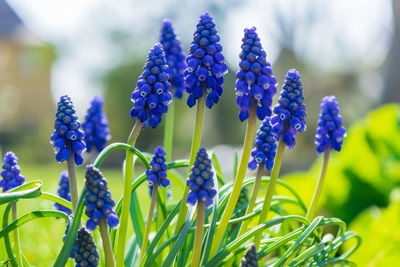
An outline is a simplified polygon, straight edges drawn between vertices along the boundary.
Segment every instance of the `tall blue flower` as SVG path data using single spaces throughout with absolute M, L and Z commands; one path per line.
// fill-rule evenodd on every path
M 340 151 L 342 147 L 344 137 L 346 136 L 346 130 L 342 123 L 342 118 L 340 114 L 339 105 L 337 101 L 335 96 L 327 96 L 322 99 L 321 107 L 320 105 L 321 110 L 320 119 L 319 117 L 317 132 L 316 130 L 315 142 L 317 146 L 316 149 L 319 154 L 330 148 Z
M 25 177 L 21 174 L 21 170 L 19 165 L 18 164 L 18 159 L 14 153 L 10 151 L 5 154 L 4 159 L 2 166 L 3 171 L 0 173 L 3 178 L 0 182 L 0 188 L 1 186 L 3 192 L 5 192 L 13 188 L 17 187 L 21 185 L 25 182 Z
M 244 38 L 242 39 L 243 43 L 241 47 L 242 51 L 239 56 L 241 60 L 239 64 L 240 70 L 236 73 L 237 80 L 236 85 L 237 103 L 240 109 L 239 117 L 242 122 L 248 118 L 250 106 L 254 103 L 257 107 L 256 111 L 259 119 L 262 120 L 267 116 L 271 116 L 271 110 L 272 100 L 276 93 L 276 87 L 277 81 L 272 72 L 271 65 L 266 59 L 266 53 L 263 49 L 255 27 L 244 30 Z
M 258 267 L 258 259 L 256 247 L 254 243 L 246 250 L 245 254 L 241 261 L 240 266 L 241 267 Z
M 182 98 L 185 85 L 184 80 L 184 71 L 186 68 L 185 57 L 180 40 L 179 40 L 174 32 L 173 26 L 171 20 L 164 20 L 162 25 L 160 39 L 160 43 L 162 44 L 164 51 L 166 55 L 166 59 L 169 67 L 169 81 L 175 90 L 174 97 L 178 98 Z
M 276 139 L 272 132 L 272 125 L 268 116 L 261 124 L 256 136 L 255 143 L 255 148 L 252 150 L 251 155 L 253 159 L 249 162 L 248 167 L 253 170 L 257 168 L 258 164 L 264 163 L 267 169 L 271 170 L 273 166 L 276 153 L 277 144 L 276 143 Z
M 112 209 L 115 203 L 108 188 L 107 181 L 99 170 L 92 165 L 88 165 L 86 168 L 85 181 L 87 192 L 84 202 L 86 206 L 85 214 L 89 217 L 86 226 L 88 229 L 93 231 L 97 226 L 101 219 L 105 218 L 111 228 L 116 228 L 119 224 L 119 219 L 115 213 Z
M 143 71 L 137 82 L 137 86 L 133 92 L 131 99 L 134 105 L 130 112 L 131 117 L 137 117 L 142 123 L 147 121 L 152 128 L 156 128 L 162 120 L 162 115 L 168 111 L 168 105 L 172 99 L 170 91 L 171 86 L 168 80 L 169 78 L 169 69 L 163 49 L 161 44 L 156 44 L 150 51 Z
M 71 201 L 70 188 L 68 174 L 68 172 L 64 170 L 63 172 L 62 170 L 60 177 L 59 188 L 57 191 L 58 195 L 62 198 L 68 201 Z M 55 208 L 60 211 L 65 213 L 68 215 L 72 214 L 72 211 L 68 208 L 58 203 L 55 203 Z
M 73 259 L 75 257 L 76 267 L 97 267 L 99 264 L 99 254 L 95 243 L 90 233 L 83 227 L 78 231 L 73 254 Z
M 163 148 L 160 146 L 155 149 L 154 154 L 154 155 L 151 161 L 150 160 L 151 169 L 147 170 L 146 173 L 148 181 L 148 183 L 151 189 L 152 189 L 153 185 L 157 183 L 158 184 L 164 187 L 168 187 L 170 183 L 170 182 L 167 177 L 167 168 L 166 161 L 165 157 L 166 153 Z
M 186 180 L 187 186 L 191 189 L 186 200 L 187 204 L 191 205 L 195 205 L 197 201 L 201 201 L 205 202 L 206 207 L 212 204 L 212 199 L 216 194 L 213 176 L 211 161 L 208 156 L 207 152 L 205 148 L 200 148 L 196 156 L 195 162 L 191 169 L 190 177 Z
M 205 92 L 206 96 L 206 104 L 209 109 L 220 100 L 219 99 L 223 91 L 222 86 L 224 82 L 223 75 L 227 73 L 228 69 L 222 52 L 222 47 L 219 42 L 220 38 L 218 34 L 214 23 L 211 17 L 208 13 L 204 13 L 200 17 L 196 30 L 193 36 L 193 40 L 191 44 L 189 53 L 186 60 L 188 66 L 185 72 L 186 91 L 189 95 L 187 102 L 188 106 L 192 107 L 196 104 L 196 100 L 202 97 Z
M 86 144 L 87 152 L 91 151 L 93 146 L 98 152 L 102 151 L 107 141 L 111 137 L 109 128 L 108 127 L 108 121 L 105 113 L 103 110 L 104 99 L 100 96 L 95 96 L 91 102 L 91 106 L 87 111 L 87 115 L 85 116 L 85 120 L 82 124 L 82 128 L 86 134 L 84 139 Z
M 82 152 L 86 149 L 86 145 L 84 141 L 84 132 L 78 128 L 80 128 L 80 123 L 78 120 L 75 109 L 71 100 L 67 95 L 60 97 L 56 114 L 55 127 L 54 125 L 55 130 L 51 137 L 51 142 L 54 146 L 54 150 L 56 154 L 56 158 L 57 162 L 62 162 L 69 159 L 72 153 L 74 153 L 74 160 L 77 165 L 81 165 L 83 163 Z
M 295 136 L 297 132 L 304 132 L 306 129 L 306 116 L 303 92 L 300 74 L 295 69 L 291 69 L 287 73 L 278 103 L 274 108 L 274 112 L 276 115 L 270 120 L 273 125 L 272 130 L 278 141 L 283 134 L 283 141 L 290 149 L 294 148 L 296 143 Z

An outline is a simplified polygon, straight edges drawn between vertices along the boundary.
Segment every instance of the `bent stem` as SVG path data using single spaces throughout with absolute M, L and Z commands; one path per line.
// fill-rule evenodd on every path
M 14 249 L 16 258 L 19 266 L 23 266 L 22 261 L 21 253 L 20 248 L 20 244 L 18 228 L 17 228 L 13 231 L 14 237 Z M 18 219 L 17 212 L 17 200 L 13 202 L 12 207 L 12 220 L 14 221 Z
M 144 238 L 141 250 L 140 259 L 139 261 L 141 261 L 145 253 L 147 246 L 148 241 L 148 237 L 150 232 L 153 216 L 156 202 L 157 198 L 157 191 L 158 183 L 156 182 L 153 186 L 151 203 L 146 226 L 144 236 Z
M 187 175 L 187 178 L 190 174 L 190 170 L 195 160 L 196 155 L 200 147 L 201 138 L 205 107 L 205 97 L 206 93 L 203 89 L 203 96 L 199 99 L 198 99 L 195 124 L 191 148 L 189 164 Z M 176 225 L 175 230 L 175 234 L 178 234 L 182 227 L 185 221 L 188 208 L 186 204 L 186 199 L 190 190 L 186 184 L 183 195 L 181 199 L 183 200 L 181 203 L 179 214 Z
M 230 219 L 234 210 L 240 194 L 241 188 L 246 172 L 251 151 L 253 144 L 255 133 L 257 116 L 256 113 L 256 106 L 253 104 L 250 108 L 250 112 L 248 120 L 247 125 L 242 154 L 239 167 L 235 181 L 234 186 L 227 204 L 220 221 L 219 225 L 216 229 L 216 234 L 213 241 L 209 257 L 213 257 L 216 253 L 224 234 L 227 227 Z
M 100 230 L 102 241 L 105 259 L 105 262 L 107 267 L 113 267 L 115 266 L 113 257 L 113 253 L 112 249 L 111 244 L 109 233 L 107 229 L 107 226 L 105 218 L 102 218 L 99 223 Z
M 202 201 L 198 201 L 197 214 L 196 233 L 195 231 L 194 247 L 192 259 L 192 267 L 198 267 L 200 263 L 201 252 L 202 248 L 202 244 L 204 228 L 205 212 L 205 203 Z
M 73 214 L 75 213 L 78 201 L 78 190 L 76 173 L 75 169 L 74 158 L 74 153 L 72 149 L 68 149 L 70 150 L 70 156 L 68 160 L 67 161 L 68 175 L 69 179 L 70 191 L 71 196 L 72 210 Z
M 252 188 L 251 197 L 248 206 L 246 210 L 245 216 L 253 212 L 254 207 L 257 196 L 260 186 L 262 176 L 264 169 L 264 163 L 260 163 L 258 167 L 255 181 Z M 242 225 L 239 231 L 238 237 L 239 237 L 247 231 L 248 223 L 249 225 L 250 220 L 247 220 L 243 221 Z
M 281 135 L 277 151 L 273 168 L 271 173 L 270 180 L 262 209 L 260 215 L 259 219 L 258 224 L 263 224 L 267 218 L 271 203 L 272 199 L 278 179 L 281 166 L 285 147 L 285 145 L 283 141 L 283 137 Z M 256 246 L 257 250 L 258 250 L 262 234 L 255 236 L 254 242 Z
M 315 216 L 316 211 L 318 207 L 318 204 L 320 196 L 322 191 L 323 185 L 325 178 L 329 159 L 330 151 L 330 149 L 327 149 L 324 153 L 323 163 L 320 175 L 317 184 L 311 203 L 309 208 L 307 212 L 306 218 L 309 220 L 313 219 Z
M 121 211 L 119 232 L 118 239 L 117 247 L 116 264 L 118 266 L 124 266 L 124 260 L 126 241 L 127 226 L 129 217 L 129 210 L 131 198 L 131 186 L 133 173 L 133 169 L 134 153 L 129 150 L 126 151 L 125 166 L 124 185 L 122 205 Z M 137 120 L 128 138 L 128 145 L 135 146 L 136 141 L 141 131 L 143 126 L 143 122 Z

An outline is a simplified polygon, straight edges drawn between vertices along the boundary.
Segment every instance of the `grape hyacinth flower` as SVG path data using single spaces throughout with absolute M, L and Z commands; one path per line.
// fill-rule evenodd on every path
M 244 30 L 244 38 L 242 39 L 243 43 L 241 47 L 242 51 L 239 56 L 241 60 L 239 64 L 240 69 L 236 75 L 237 80 L 236 85 L 237 104 L 240 108 L 239 117 L 242 122 L 249 117 L 249 110 L 252 103 L 257 105 L 256 111 L 258 119 L 262 120 L 267 116 L 271 116 L 271 110 L 272 100 L 276 93 L 276 87 L 277 81 L 272 72 L 271 65 L 266 59 L 266 53 L 263 49 L 256 31 L 256 27 L 252 27 L 252 28 Z
M 77 239 L 75 244 L 74 255 L 75 260 L 76 264 L 75 267 L 81 267 L 85 266 L 90 267 L 97 267 L 99 264 L 99 254 L 95 243 L 90 233 L 83 227 L 77 232 Z
M 62 198 L 68 201 L 71 201 L 70 188 L 68 174 L 68 172 L 64 170 L 64 171 L 61 172 L 60 177 L 59 188 L 57 191 L 58 195 Z M 72 213 L 72 211 L 68 208 L 58 203 L 55 203 L 55 208 L 60 211 L 66 213 L 67 215 L 71 215 Z
M 255 244 L 253 243 L 250 247 L 245 253 L 244 257 L 241 260 L 240 267 L 258 267 L 258 258 Z
M 98 152 L 102 151 L 107 141 L 111 138 L 110 131 L 108 125 L 108 121 L 106 115 L 103 110 L 104 99 L 100 96 L 95 96 L 91 102 L 91 105 L 87 111 L 87 115 L 85 117 L 85 122 L 82 123 L 82 128 L 86 134 L 84 139 L 86 144 L 87 152 L 91 151 L 93 146 Z
M 342 123 L 342 118 L 340 115 L 339 104 L 337 101 L 335 96 L 327 96 L 322 99 L 321 108 L 321 113 L 319 118 L 317 132 L 316 130 L 315 142 L 317 146 L 316 149 L 318 153 L 323 153 L 327 149 L 333 148 L 337 151 L 340 151 L 342 147 L 344 137 L 346 136 L 346 130 Z
M 3 178 L 0 182 L 0 188 L 1 186 L 3 192 L 5 192 L 13 188 L 17 187 L 21 185 L 25 182 L 25 177 L 21 174 L 21 170 L 19 165 L 18 164 L 19 159 L 17 157 L 14 153 L 10 151 L 5 154 L 4 159 L 4 163 L 2 164 L 2 168 L 3 170 L 0 174 Z
M 296 143 L 295 136 L 297 132 L 304 132 L 306 129 L 306 122 L 305 120 L 306 116 L 303 92 L 300 74 L 295 69 L 291 69 L 287 73 L 281 94 L 277 105 L 275 105 L 274 110 L 275 116 L 270 120 L 273 125 L 272 131 L 279 141 L 281 135 L 283 135 L 283 141 L 288 148 L 293 149 Z
M 134 105 L 130 112 L 130 117 L 137 117 L 140 122 L 148 122 L 151 128 L 156 128 L 162 120 L 162 115 L 168 111 L 168 105 L 171 101 L 172 98 L 169 90 L 171 86 L 168 80 L 169 78 L 169 69 L 163 49 L 161 44 L 156 44 L 150 51 L 142 73 L 137 82 L 137 86 L 133 92 L 131 99 Z
M 189 195 L 186 200 L 187 204 L 191 205 L 195 205 L 197 201 L 201 201 L 205 202 L 206 208 L 212 204 L 212 198 L 216 195 L 217 191 L 215 189 L 212 170 L 211 161 L 208 156 L 207 152 L 205 148 L 200 148 L 196 156 L 196 159 L 192 168 L 191 169 L 191 173 L 189 177 L 186 181 L 187 185 L 190 189 Z
M 224 82 L 223 75 L 227 73 L 228 69 L 222 52 L 222 47 L 219 42 L 220 38 L 218 34 L 212 18 L 207 12 L 201 15 L 194 34 L 189 53 L 186 59 L 188 68 L 185 71 L 186 90 L 189 95 L 187 101 L 188 107 L 192 107 L 197 103 L 195 102 L 205 94 L 206 94 L 206 106 L 211 109 L 213 105 L 217 103 L 223 92 L 222 86 Z
M 167 167 L 165 157 L 166 154 L 164 150 L 161 146 L 159 146 L 154 150 L 154 155 L 151 161 L 150 160 L 151 169 L 147 170 L 146 173 L 149 186 L 152 188 L 155 183 L 164 187 L 168 187 L 170 183 L 170 182 L 167 177 Z
M 173 26 L 171 20 L 164 20 L 162 25 L 160 38 L 160 42 L 163 47 L 166 57 L 167 63 L 169 67 L 169 81 L 171 85 L 175 90 L 174 97 L 178 98 L 182 98 L 185 85 L 184 80 L 184 72 L 186 68 L 185 57 L 180 40 L 179 40 L 174 32 Z
M 85 182 L 87 189 L 87 193 L 84 202 L 86 206 L 85 214 L 89 217 L 86 226 L 91 231 L 95 230 L 101 219 L 106 219 L 110 227 L 114 228 L 118 227 L 119 223 L 119 218 L 112 209 L 115 203 L 108 188 L 107 181 L 99 170 L 92 165 L 89 165 L 86 167 Z
M 75 114 L 76 112 L 70 98 L 66 95 L 60 97 L 56 114 L 55 127 L 54 125 L 55 130 L 51 137 L 51 142 L 54 146 L 54 150 L 56 154 L 56 160 L 60 163 L 69 159 L 72 153 L 74 153 L 74 158 L 75 164 L 80 165 L 83 163 L 82 152 L 86 149 L 86 145 L 84 141 L 84 132 L 78 128 L 80 128 L 80 123 L 77 116 Z
M 277 146 L 275 137 L 272 132 L 272 125 L 270 120 L 267 116 L 263 121 L 257 133 L 255 141 L 255 148 L 252 150 L 251 155 L 254 158 L 249 162 L 248 167 L 252 170 L 256 169 L 260 163 L 264 163 L 266 167 L 270 172 L 274 163 L 275 156 L 276 154 L 276 150 Z

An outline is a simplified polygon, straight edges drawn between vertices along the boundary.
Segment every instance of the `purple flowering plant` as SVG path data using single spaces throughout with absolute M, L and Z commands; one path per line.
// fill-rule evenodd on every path
M 228 70 L 222 51 L 221 39 L 214 20 L 209 13 L 203 13 L 196 26 L 187 56 L 170 20 L 166 20 L 161 24 L 160 44 L 155 44 L 150 50 L 142 72 L 129 98 L 133 103 L 130 115 L 134 123 L 126 142 L 106 144 L 110 136 L 107 117 L 103 109 L 104 98 L 97 96 L 92 101 L 81 126 L 71 98 L 65 95 L 61 97 L 57 107 L 54 131 L 50 138 L 57 162 L 67 164 L 67 170 L 61 173 L 57 195 L 42 191 L 41 181 L 25 179 L 18 164 L 18 159 L 13 152 L 6 152 L 2 163 L 0 205 L 6 204 L 0 238 L 4 239 L 9 265 L 14 266 L 30 266 L 21 250 L 18 231 L 19 226 L 39 217 L 62 218 L 66 223 L 66 234 L 53 266 L 64 266 L 72 255 L 77 266 L 263 266 L 294 266 L 301 265 L 320 266 L 331 263 L 351 263 L 348 257 L 358 246 L 360 239 L 357 234 L 349 231 L 341 219 L 318 216 L 318 206 L 331 152 L 341 150 L 346 134 L 337 99 L 333 96 L 323 97 L 321 105 L 321 112 L 318 122 L 307 122 L 318 124 L 315 140 L 317 154 L 323 154 L 322 170 L 309 208 L 289 184 L 279 179 L 285 148 L 296 149 L 296 141 L 306 129 L 306 94 L 298 71 L 290 69 L 287 73 L 278 99 L 274 99 L 279 86 L 255 28 L 245 28 L 238 62 L 235 88 L 224 88 L 227 97 L 236 95 L 240 121 L 246 124 L 242 153 L 233 179 L 227 179 L 221 171 L 222 161 L 208 148 L 200 147 L 205 107 L 212 108 L 222 97 L 224 77 Z M 174 102 L 186 97 L 189 108 L 196 106 L 192 143 L 188 159 L 172 160 L 174 116 L 173 108 Z M 114 185 L 106 179 L 100 170 L 104 161 L 115 150 L 124 150 L 126 154 L 123 166 L 124 182 L 122 196 L 117 202 L 110 196 Z M 147 124 L 156 131 L 165 116 L 164 146 L 157 146 L 151 156 L 136 146 L 136 141 Z M 23 216 L 17 217 L 17 201 L 38 198 L 54 202 L 54 210 L 32 211 Z M 181 196 L 176 202 L 168 197 L 169 186 L 181 186 Z M 336 236 L 330 239 L 323 236 L 325 227 L 337 226 Z M 356 245 L 349 250 L 339 249 L 347 239 L 356 239 Z M 137 189 L 142 186 L 149 188 L 151 193 L 142 199 L 138 198 Z M 85 162 L 86 168 L 85 177 L 77 177 L 75 169 Z M 292 193 L 291 198 L 277 195 L 276 187 L 281 187 Z M 83 157 L 93 149 L 99 153 L 93 162 Z M 286 206 L 286 202 L 295 205 L 301 212 L 292 215 Z M 132 172 L 141 164 L 146 168 L 142 174 Z M 8 235 L 12 232 L 14 237 L 12 244 Z M 260 189 L 267 192 L 260 199 Z M 12 223 L 7 219 L 12 209 Z M 149 214 L 146 221 L 143 215 L 143 211 Z M 177 169 L 182 169 L 186 175 L 182 175 Z M 102 246 L 101 254 L 98 250 L 100 242 Z M 83 182 L 79 189 L 78 179 Z M 101 242 L 96 233 L 100 232 Z

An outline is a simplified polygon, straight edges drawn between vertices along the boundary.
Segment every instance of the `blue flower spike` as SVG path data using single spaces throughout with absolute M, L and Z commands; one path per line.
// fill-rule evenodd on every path
M 95 96 L 91 102 L 90 106 L 85 117 L 85 120 L 82 124 L 82 128 L 86 134 L 84 139 L 87 147 L 87 152 L 90 152 L 94 148 L 97 152 L 101 152 L 105 146 L 106 142 L 111 138 L 110 131 L 108 125 L 108 120 L 103 110 L 104 99 L 100 96 Z
M 170 91 L 171 85 L 168 80 L 169 78 L 169 69 L 164 51 L 161 44 L 156 44 L 150 51 L 142 73 L 137 82 L 137 84 L 132 94 L 131 99 L 134 105 L 130 112 L 131 117 L 137 117 L 138 120 L 145 123 L 147 122 L 154 129 L 161 123 L 163 114 L 168 112 L 168 105 L 172 99 Z
M 4 157 L 4 161 L 2 165 L 2 169 L 3 169 L 0 174 L 3 178 L 0 182 L 0 188 L 1 186 L 3 192 L 5 192 L 13 188 L 17 187 L 21 185 L 25 182 L 25 178 L 21 173 L 21 169 L 19 165 L 18 164 L 19 159 L 17 157 L 12 151 L 6 153 Z
M 101 219 L 105 218 L 107 222 L 111 228 L 117 228 L 119 225 L 119 219 L 112 208 L 114 207 L 115 203 L 108 188 L 107 181 L 103 176 L 99 169 L 95 168 L 93 165 L 89 165 L 86 167 L 85 182 L 87 189 L 87 193 L 86 197 L 84 201 L 86 208 L 85 213 L 89 218 L 86 225 L 87 228 L 92 231 L 95 230 Z
M 340 151 L 342 147 L 344 137 L 346 136 L 346 130 L 342 123 L 342 118 L 340 114 L 339 104 L 335 96 L 327 96 L 322 99 L 321 107 L 321 112 L 318 123 L 318 127 L 316 133 L 315 139 L 316 149 L 318 153 L 323 153 L 327 149 L 333 149 L 337 151 Z
M 276 139 L 272 132 L 272 125 L 269 116 L 263 120 L 257 133 L 255 141 L 255 147 L 251 153 L 252 159 L 248 165 L 249 169 L 253 170 L 257 168 L 260 163 L 264 163 L 267 170 L 271 171 L 273 166 L 277 148 Z
M 69 159 L 73 152 L 75 164 L 80 165 L 83 163 L 83 157 L 80 155 L 86 150 L 86 145 L 84 141 L 84 132 L 80 128 L 80 123 L 76 115 L 76 111 L 70 98 L 66 95 L 60 97 L 56 114 L 55 127 L 54 125 L 55 130 L 51 137 L 51 142 L 54 146 L 54 150 L 56 154 L 56 160 L 60 163 Z
M 175 89 L 174 96 L 176 98 L 182 98 L 185 87 L 184 78 L 184 72 L 187 66 L 185 60 L 185 55 L 183 52 L 182 46 L 180 41 L 175 34 L 173 26 L 171 20 L 164 20 L 162 25 L 160 39 L 160 43 L 162 44 L 166 57 L 167 63 L 169 67 L 169 81 L 173 89 Z
M 253 243 L 250 247 L 245 253 L 244 257 L 241 260 L 240 267 L 258 267 L 258 258 L 255 244 Z
M 277 139 L 279 141 L 282 134 L 283 136 L 283 141 L 288 148 L 293 149 L 296 143 L 295 136 L 297 132 L 304 132 L 306 129 L 306 116 L 302 84 L 300 75 L 295 69 L 291 69 L 287 73 L 281 94 L 277 104 L 274 107 L 274 112 L 276 115 L 270 120 L 273 125 L 272 131 Z
M 192 107 L 197 103 L 195 102 L 205 94 L 206 94 L 206 106 L 211 109 L 214 104 L 218 103 L 223 91 L 222 86 L 224 83 L 223 75 L 227 73 L 228 69 L 222 51 L 222 47 L 219 42 L 220 38 L 218 34 L 212 18 L 208 13 L 205 13 L 200 16 L 200 19 L 197 25 L 186 61 L 188 67 L 185 71 L 185 76 L 186 90 L 189 95 L 187 101 L 188 107 Z
M 99 264 L 99 254 L 95 243 L 90 233 L 83 227 L 77 232 L 77 239 L 75 243 L 75 247 L 73 252 L 76 264 L 75 267 L 97 267 Z
M 153 185 L 157 184 L 162 186 L 166 188 L 169 187 L 170 183 L 169 179 L 167 177 L 167 168 L 166 161 L 165 157 L 166 153 L 163 148 L 160 146 L 155 149 L 153 157 L 151 161 L 150 160 L 151 169 L 147 170 L 146 173 L 150 190 L 150 194 L 152 194 L 152 191 Z
M 213 197 L 218 193 L 215 188 L 211 163 L 211 161 L 208 156 L 207 152 L 205 148 L 200 148 L 196 156 L 196 159 L 191 169 L 191 172 L 188 179 L 186 181 L 187 185 L 190 189 L 190 191 L 186 201 L 188 205 L 195 205 L 197 201 L 203 201 L 206 207 L 211 206 Z
M 237 80 L 236 85 L 237 104 L 240 108 L 239 117 L 242 122 L 248 118 L 250 106 L 254 104 L 257 106 L 256 111 L 258 119 L 262 120 L 266 117 L 271 115 L 271 110 L 272 100 L 276 93 L 276 89 L 277 81 L 272 72 L 271 65 L 266 59 L 266 53 L 263 49 L 255 27 L 244 30 L 244 37 L 242 40 L 242 50 L 239 56 L 241 60 L 239 64 L 240 69 L 236 75 Z
M 61 172 L 60 176 L 59 189 L 57 190 L 58 196 L 68 201 L 71 201 L 70 188 L 68 174 L 68 172 L 64 170 L 64 171 Z M 68 208 L 58 203 L 55 203 L 55 208 L 60 211 L 66 213 L 67 215 L 71 215 L 72 213 L 72 211 Z

